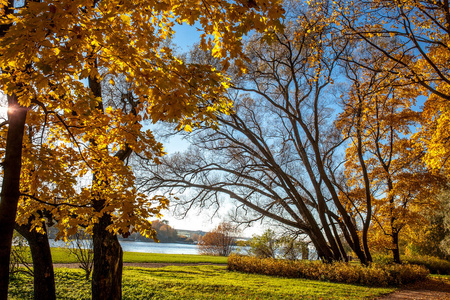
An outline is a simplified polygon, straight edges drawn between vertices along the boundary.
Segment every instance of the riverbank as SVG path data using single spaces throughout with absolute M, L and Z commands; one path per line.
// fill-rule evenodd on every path
M 160 263 L 183 264 L 196 264 L 200 263 L 219 264 L 227 264 L 227 258 L 218 256 L 210 256 L 190 254 L 172 254 L 152 253 L 134 252 L 130 252 L 124 251 L 123 261 L 126 263 Z M 51 248 L 53 261 L 55 264 L 59 264 L 76 263 L 76 258 L 72 255 L 70 255 L 69 250 L 65 248 Z

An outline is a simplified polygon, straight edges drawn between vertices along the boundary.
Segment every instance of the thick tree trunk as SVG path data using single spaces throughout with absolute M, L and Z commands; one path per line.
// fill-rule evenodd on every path
M 16 95 L 8 96 L 8 117 L 9 125 L 6 142 L 5 157 L 3 164 L 4 173 L 2 186 L 0 206 L 0 300 L 6 300 L 8 295 L 9 273 L 9 267 L 11 246 L 18 202 L 20 194 L 20 178 L 22 163 L 22 145 L 27 112 L 27 108 L 21 107 L 18 103 Z
M 26 238 L 29 244 L 33 261 L 34 279 L 34 300 L 51 300 L 56 299 L 54 273 L 51 252 L 47 234 L 45 229 L 45 234 L 42 234 L 35 231 L 31 231 L 31 225 L 29 224 L 18 226 L 16 224 L 16 229 L 20 234 Z
M 98 223 L 94 224 L 93 234 L 94 252 L 94 266 L 92 278 L 92 300 L 114 300 L 121 299 L 122 293 L 121 284 L 122 278 L 123 256 L 123 252 L 116 235 L 110 232 L 106 229 L 111 223 L 111 217 L 105 213 L 100 219 Z

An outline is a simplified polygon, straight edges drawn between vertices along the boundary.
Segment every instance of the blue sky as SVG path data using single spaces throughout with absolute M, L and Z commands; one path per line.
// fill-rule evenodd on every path
M 200 41 L 200 36 L 201 32 L 197 30 L 195 26 L 184 25 L 180 25 L 176 24 L 174 28 L 175 30 L 175 36 L 173 40 L 176 45 L 179 46 L 182 51 L 187 51 L 196 43 Z

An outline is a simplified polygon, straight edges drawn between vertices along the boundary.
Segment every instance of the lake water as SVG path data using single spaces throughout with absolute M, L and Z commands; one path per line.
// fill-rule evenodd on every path
M 120 241 L 123 251 L 130 252 L 139 252 L 152 253 L 175 254 L 193 254 L 197 255 L 199 254 L 197 245 L 191 244 L 167 243 L 160 243 L 138 242 L 124 241 Z
M 128 252 L 137 252 L 152 253 L 175 254 L 192 254 L 197 255 L 199 254 L 197 245 L 191 244 L 167 243 L 136 242 L 132 241 L 120 241 L 123 251 Z M 52 239 L 50 239 L 50 247 L 66 247 L 65 241 L 55 241 Z

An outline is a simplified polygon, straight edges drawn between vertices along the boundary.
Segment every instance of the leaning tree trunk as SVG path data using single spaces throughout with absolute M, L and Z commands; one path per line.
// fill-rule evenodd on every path
M 54 273 L 51 252 L 46 229 L 44 224 L 45 235 L 32 230 L 30 223 L 23 225 L 16 225 L 15 229 L 27 240 L 30 247 L 33 262 L 34 280 L 34 300 L 51 300 L 56 299 Z
M 121 299 L 122 293 L 121 284 L 122 278 L 123 252 L 118 240 L 116 234 L 110 232 L 106 229 L 111 223 L 111 216 L 107 214 L 103 214 L 98 223 L 94 224 L 93 233 L 94 257 L 94 265 L 92 279 L 92 300 L 114 300 Z
M 361 129 L 360 131 L 361 126 L 362 104 L 358 107 L 357 116 L 357 125 L 356 129 L 357 135 L 357 151 L 359 163 L 360 163 L 364 181 L 364 187 L 366 202 L 366 206 L 367 210 L 366 214 L 366 218 L 363 223 L 362 237 L 362 241 L 365 254 L 369 263 L 372 262 L 372 258 L 368 244 L 368 232 L 370 227 L 370 223 L 372 218 L 372 205 L 371 186 L 366 164 L 364 159 L 362 138 Z
M 6 300 L 8 295 L 9 273 L 9 267 L 11 246 L 18 203 L 20 195 L 20 178 L 22 163 L 22 145 L 26 118 L 27 112 L 27 108 L 23 107 L 18 104 L 18 98 L 14 95 L 8 95 L 8 119 L 9 125 L 6 142 L 5 157 L 3 164 L 3 171 L 4 169 L 0 206 L 0 300 Z

